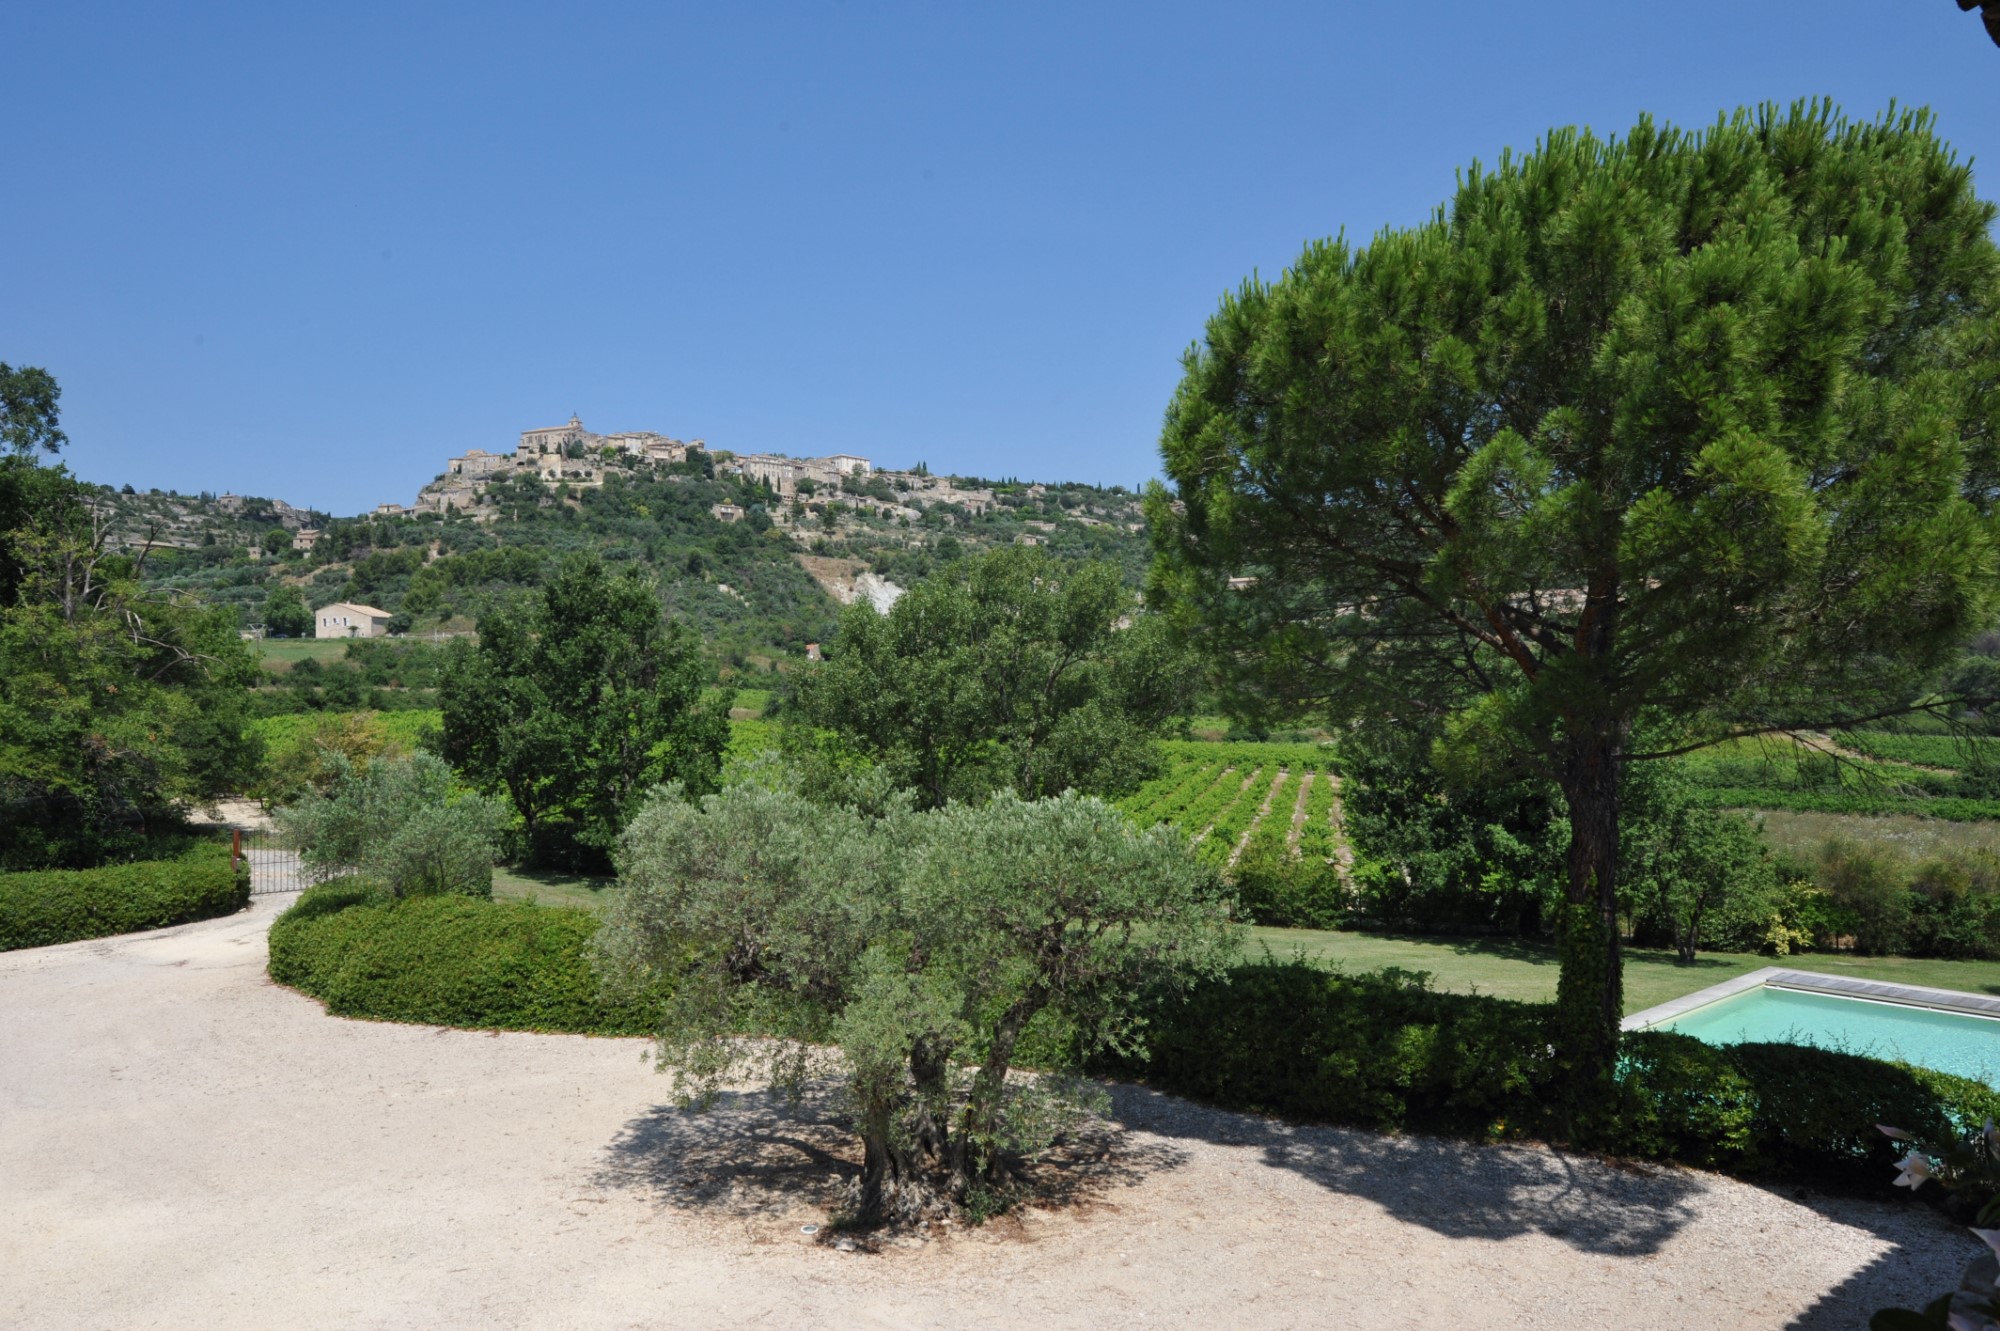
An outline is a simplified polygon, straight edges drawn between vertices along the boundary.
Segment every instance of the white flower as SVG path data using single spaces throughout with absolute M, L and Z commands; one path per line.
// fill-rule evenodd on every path
M 1877 1124 L 1878 1131 L 1893 1140 L 1904 1141 L 1913 1141 L 1914 1139 L 1912 1135 L 1900 1129 L 1882 1124 Z M 1991 1120 L 1988 1120 L 1989 1130 L 1991 1127 Z
M 1916 1151 L 1911 1151 L 1897 1164 L 1901 1172 L 1894 1182 L 1894 1186 L 1907 1187 L 1915 1190 L 1927 1179 L 1933 1176 L 1933 1170 L 1928 1159 Z

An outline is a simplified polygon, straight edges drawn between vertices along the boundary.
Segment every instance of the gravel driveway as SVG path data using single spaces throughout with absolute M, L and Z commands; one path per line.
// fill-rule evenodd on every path
M 0 1324 L 12 1327 L 1032 1327 L 1685 1328 L 1861 1327 L 1871 1308 L 1948 1289 L 1977 1244 L 1925 1208 L 1806 1198 L 1681 1171 L 1626 1172 L 1533 1149 L 1496 1149 L 1275 1125 L 1128 1089 L 1116 1094 L 1116 1123 L 1057 1171 L 1070 1202 L 966 1234 L 869 1255 L 819 1247 L 800 1233 L 846 1168 L 842 1138 L 811 1105 L 794 1115 L 758 1096 L 740 1096 L 700 1119 L 673 1112 L 637 1041 L 463 1032 L 338 1020 L 264 978 L 265 927 L 287 898 L 265 899 L 240 916 L 148 934 L 0 955 Z

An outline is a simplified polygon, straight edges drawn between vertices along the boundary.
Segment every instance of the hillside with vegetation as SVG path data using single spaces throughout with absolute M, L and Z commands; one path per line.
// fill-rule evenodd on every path
M 232 612 L 243 630 L 282 632 L 290 624 L 266 610 L 295 596 L 307 611 L 340 600 L 374 605 L 393 614 L 392 632 L 415 637 L 470 632 L 480 616 L 523 590 L 539 586 L 564 554 L 593 553 L 612 568 L 640 568 L 657 578 L 670 614 L 699 630 L 724 670 L 767 670 L 804 657 L 804 644 L 830 637 L 842 602 L 854 600 L 858 577 L 872 573 L 876 587 L 905 588 L 961 555 L 1017 544 L 1039 546 L 1060 557 L 1108 560 L 1137 588 L 1148 556 L 1137 495 L 1120 487 L 930 477 L 928 470 L 849 477 L 838 491 L 810 488 L 788 500 L 697 453 L 684 462 L 607 467 L 602 485 L 548 484 L 532 474 L 502 475 L 485 484 L 477 510 L 331 518 L 264 499 L 95 488 L 95 498 L 111 512 L 114 547 L 134 552 L 144 583 L 163 592 L 186 593 Z M 301 526 L 318 531 L 309 550 L 293 548 Z M 970 505 L 953 498 L 970 492 L 991 500 Z

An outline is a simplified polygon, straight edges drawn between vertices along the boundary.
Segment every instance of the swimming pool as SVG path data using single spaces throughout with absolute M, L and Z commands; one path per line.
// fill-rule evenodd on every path
M 2000 1089 L 2000 997 L 1767 967 L 1626 1017 L 1624 1030 L 1669 1030 L 1719 1045 L 1749 1042 L 1797 1043 L 1908 1063 L 1975 1079 Z
M 1706 1005 L 1654 1027 L 1689 1035 L 1708 1043 L 1783 1042 L 1807 1044 L 1936 1069 L 2000 1086 L 2000 1019 L 1829 994 L 1763 986 Z

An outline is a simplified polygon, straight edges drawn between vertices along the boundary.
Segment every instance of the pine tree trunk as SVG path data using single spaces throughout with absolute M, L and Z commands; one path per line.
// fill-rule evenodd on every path
M 1611 1080 L 1622 1013 L 1622 960 L 1618 927 L 1617 872 L 1619 853 L 1621 728 L 1604 727 L 1570 741 L 1560 782 L 1568 809 L 1571 832 L 1565 900 L 1558 923 L 1560 970 L 1557 995 L 1557 1047 L 1578 1096 L 1592 1098 Z

